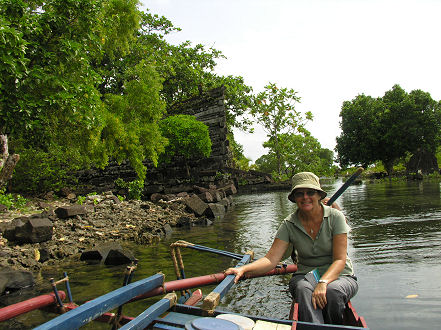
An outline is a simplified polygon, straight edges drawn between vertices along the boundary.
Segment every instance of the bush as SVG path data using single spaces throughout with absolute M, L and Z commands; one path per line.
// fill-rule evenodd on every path
M 18 194 L 16 195 L 10 194 L 12 193 L 5 194 L 5 190 L 1 188 L 0 193 L 0 204 L 4 205 L 8 210 L 12 208 L 21 209 L 25 206 L 28 201 L 27 199 Z
M 42 193 L 53 190 L 57 191 L 61 188 L 74 183 L 74 179 L 71 173 L 73 169 L 68 166 L 67 162 L 63 161 L 56 155 L 50 154 L 42 151 L 30 149 L 20 151 L 20 160 L 15 168 L 15 171 L 11 181 L 13 191 L 30 194 Z
M 211 153 L 211 140 L 209 134 L 208 127 L 203 123 L 192 116 L 188 115 L 178 115 L 165 118 L 160 123 L 161 134 L 168 139 L 169 143 L 166 147 L 165 152 L 160 158 L 165 162 L 171 161 L 175 157 L 183 157 L 186 161 L 198 157 L 208 157 Z
M 139 179 L 131 181 L 132 182 L 126 182 L 120 178 L 119 177 L 116 181 L 115 179 L 115 185 L 120 188 L 127 189 L 128 193 L 127 199 L 131 200 L 139 200 L 141 199 L 144 187 L 144 180 Z M 120 196 L 117 197 L 121 200 Z

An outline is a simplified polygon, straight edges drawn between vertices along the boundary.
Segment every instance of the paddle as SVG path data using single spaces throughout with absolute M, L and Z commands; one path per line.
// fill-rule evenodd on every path
M 327 202 L 327 205 L 331 206 L 334 201 L 343 193 L 356 178 L 362 173 L 364 169 L 361 167 L 359 167 L 356 171 L 333 195 Z

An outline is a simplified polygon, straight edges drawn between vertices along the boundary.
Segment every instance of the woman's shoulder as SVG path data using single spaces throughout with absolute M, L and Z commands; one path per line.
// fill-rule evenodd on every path
M 341 211 L 337 209 L 324 204 L 322 204 L 324 209 L 324 217 L 331 216 L 344 216 L 342 212 L 343 211 Z
M 295 209 L 294 212 L 293 212 L 286 217 L 283 221 L 285 223 L 289 222 L 291 223 L 295 223 L 297 220 L 298 219 L 297 214 L 297 209 Z
M 345 222 L 345 217 L 342 211 L 336 209 L 326 205 L 323 205 L 324 209 L 324 218 L 328 218 L 330 222 L 331 221 L 338 221 L 340 220 Z

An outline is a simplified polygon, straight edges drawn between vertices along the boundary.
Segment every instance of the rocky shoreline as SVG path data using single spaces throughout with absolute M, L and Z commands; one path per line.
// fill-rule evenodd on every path
M 234 184 L 220 189 L 196 187 L 196 193 L 182 193 L 175 195 L 151 195 L 151 201 L 142 201 L 138 200 L 122 201 L 111 192 L 79 198 L 71 194 L 63 199 L 35 200 L 28 205 L 26 212 L 13 211 L 0 213 L 0 272 L 23 271 L 37 273 L 46 266 L 52 266 L 67 258 L 81 255 L 85 252 L 106 243 L 130 241 L 141 244 L 151 244 L 159 241 L 167 235 L 176 227 L 202 225 L 209 225 L 217 218 L 223 217 L 226 211 L 232 204 L 232 194 L 237 193 Z M 28 236 L 24 235 L 22 228 L 27 228 Z M 0 294 L 9 288 L 6 283 Z M 49 232 L 50 239 L 45 239 Z M 42 234 L 38 236 L 39 229 Z

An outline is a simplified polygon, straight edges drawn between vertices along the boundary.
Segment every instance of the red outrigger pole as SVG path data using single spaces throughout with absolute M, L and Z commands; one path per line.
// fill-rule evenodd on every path
M 25 313 L 38 309 L 52 305 L 57 304 L 57 299 L 54 293 L 50 293 L 32 298 L 15 304 L 10 305 L 0 309 L 0 322 L 5 321 L 12 318 Z M 64 300 L 66 296 L 65 291 L 58 291 L 58 296 L 59 294 L 60 299 Z
M 196 277 L 188 278 L 165 282 L 163 286 L 156 288 L 134 298 L 130 302 L 164 294 L 170 292 L 190 289 L 214 284 L 222 282 L 226 277 L 224 273 L 217 273 Z M 54 293 L 50 293 L 29 299 L 0 309 L 0 322 L 4 321 L 28 312 L 45 307 L 56 313 L 60 313 L 57 302 L 57 299 Z M 297 270 L 297 266 L 293 264 L 280 266 L 265 274 L 240 279 L 243 280 L 250 278 L 292 273 Z M 95 321 L 109 322 L 115 317 L 114 313 L 105 313 Z M 65 311 L 74 309 L 79 306 L 72 303 L 63 305 Z M 63 301 L 66 297 L 65 291 L 58 291 L 59 298 Z M 121 323 L 126 323 L 134 318 L 123 316 L 124 321 Z
M 226 276 L 224 273 L 217 273 L 196 277 L 188 278 L 165 282 L 162 287 L 158 287 L 152 290 L 134 298 L 129 302 L 131 302 L 167 293 L 175 291 L 185 290 L 193 288 L 205 286 L 214 284 L 222 282 Z M 288 265 L 284 265 L 279 268 L 278 267 L 266 273 L 261 275 L 257 275 L 249 276 L 245 278 L 241 278 L 241 280 L 246 280 L 244 279 L 259 277 L 275 275 L 281 275 L 289 273 L 294 273 L 297 269 L 297 265 L 293 264 Z

